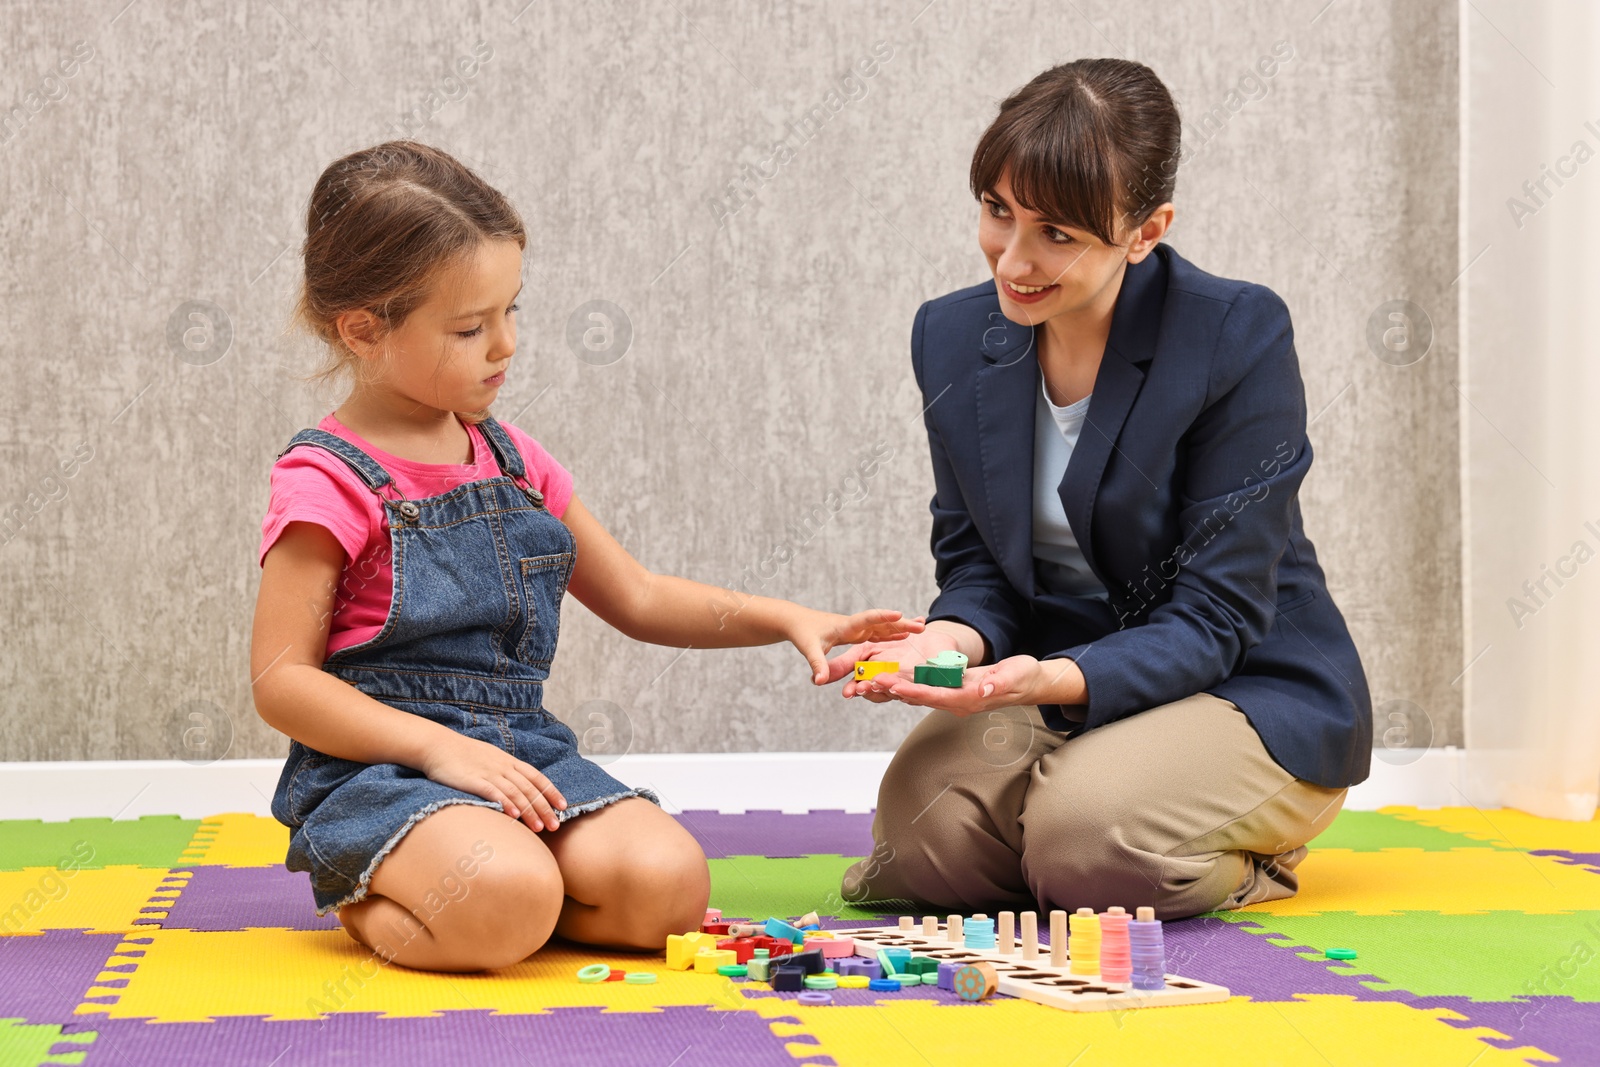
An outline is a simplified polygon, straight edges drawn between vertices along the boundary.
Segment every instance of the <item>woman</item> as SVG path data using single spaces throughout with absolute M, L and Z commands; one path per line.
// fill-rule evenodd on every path
M 924 634 L 855 646 L 832 663 L 831 678 L 843 678 L 860 658 L 899 662 L 899 671 L 845 684 L 844 694 L 933 708 L 900 745 L 880 787 L 873 855 L 848 870 L 842 891 L 848 900 L 906 900 L 946 909 L 1152 907 L 1167 919 L 1294 895 L 1306 844 L 1328 825 L 1370 766 L 1371 702 L 1360 659 L 1303 529 L 1296 495 L 1311 463 L 1304 396 L 1286 304 L 1265 286 L 1208 275 L 1160 241 L 1171 225 L 1181 123 L 1168 91 L 1149 68 L 1131 61 L 1092 58 L 1049 69 L 1006 100 L 974 152 L 969 181 L 981 204 L 979 242 L 995 280 L 924 303 L 912 324 L 912 365 L 922 394 L 934 474 L 932 545 L 939 588 Z M 969 657 L 959 690 L 914 684 L 912 666 L 948 649 Z

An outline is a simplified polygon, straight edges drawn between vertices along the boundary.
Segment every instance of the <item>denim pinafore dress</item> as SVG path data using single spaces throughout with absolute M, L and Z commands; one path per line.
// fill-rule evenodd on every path
M 404 499 L 392 477 L 364 450 L 332 433 L 315 428 L 298 431 L 278 457 L 303 444 L 325 448 L 347 463 L 382 501 L 391 534 L 393 589 L 389 613 L 379 634 L 327 656 L 322 668 L 378 700 L 503 749 L 544 772 L 568 803 L 557 815 L 562 822 L 627 797 L 640 796 L 660 804 L 652 790 L 627 787 L 580 753 L 574 732 L 543 707 L 543 689 L 557 645 L 560 607 L 574 563 L 575 540 L 565 525 L 545 508 L 542 493 L 527 482 L 520 452 L 492 416 L 478 424 L 499 465 L 500 476 L 465 483 L 443 494 L 414 501 Z M 500 804 L 431 780 L 419 770 L 391 763 L 369 764 L 329 756 L 293 740 L 270 807 L 275 818 L 292 830 L 285 866 L 310 873 L 317 916 L 364 898 L 376 867 L 416 822 L 447 804 L 475 804 L 502 811 Z

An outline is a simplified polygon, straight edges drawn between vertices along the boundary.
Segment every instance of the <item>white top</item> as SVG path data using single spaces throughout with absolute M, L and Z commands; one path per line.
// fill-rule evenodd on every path
M 1089 568 L 1066 515 L 1058 490 L 1080 435 L 1092 395 L 1064 407 L 1056 406 L 1048 397 L 1041 371 L 1035 423 L 1033 514 L 1033 549 L 1036 579 L 1045 592 L 1110 599 L 1108 593 Z

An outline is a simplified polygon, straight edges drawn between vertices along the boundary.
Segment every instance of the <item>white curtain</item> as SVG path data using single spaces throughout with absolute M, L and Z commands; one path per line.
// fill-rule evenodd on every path
M 1600 6 L 1584 0 L 1462 0 L 1462 151 L 1464 183 L 1461 266 L 1463 354 L 1457 394 L 1440 400 L 1459 404 L 1462 429 L 1466 612 L 1464 672 L 1465 748 L 1460 804 L 1512 807 L 1549 818 L 1593 819 L 1600 782 L 1600 341 Z

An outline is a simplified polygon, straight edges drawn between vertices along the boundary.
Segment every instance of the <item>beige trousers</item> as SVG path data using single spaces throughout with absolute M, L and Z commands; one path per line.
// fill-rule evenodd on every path
M 872 855 L 849 867 L 841 885 L 844 900 L 992 914 L 1002 907 L 1038 910 L 1154 906 L 1158 918 L 1170 919 L 1295 895 L 1306 844 L 1330 824 L 1348 792 L 1295 778 L 1274 762 L 1242 712 L 1232 703 L 1204 692 L 1130 716 L 1071 739 L 1045 726 L 1036 706 L 1014 707 L 963 718 L 938 709 L 929 713 L 901 743 L 880 785 Z

